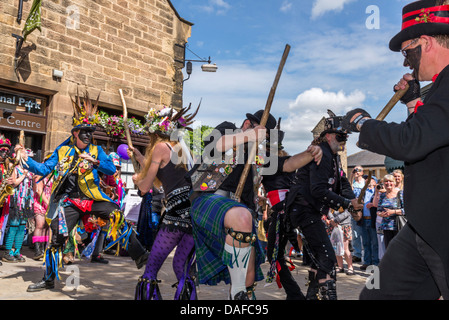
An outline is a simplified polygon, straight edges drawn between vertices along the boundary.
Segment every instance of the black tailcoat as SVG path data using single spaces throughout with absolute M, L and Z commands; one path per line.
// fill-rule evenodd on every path
M 342 207 L 347 209 L 351 199 L 356 198 L 346 176 L 342 170 L 340 160 L 338 155 L 333 153 L 327 142 L 322 142 L 319 146 L 322 148 L 323 155 L 319 166 L 313 161 L 298 170 L 296 174 L 296 182 L 290 189 L 287 199 L 287 210 L 295 201 L 303 205 L 309 206 L 319 213 L 324 214 L 328 213 L 329 208 L 337 210 Z
M 449 135 L 449 65 L 439 75 L 424 100 L 424 104 L 418 108 L 416 113 L 409 116 L 406 121 L 399 124 L 370 120 L 366 121 L 362 127 L 359 138 L 359 147 L 405 162 L 404 183 L 404 197 L 405 213 L 410 224 L 416 231 L 437 253 L 443 261 L 447 275 L 449 280 Z

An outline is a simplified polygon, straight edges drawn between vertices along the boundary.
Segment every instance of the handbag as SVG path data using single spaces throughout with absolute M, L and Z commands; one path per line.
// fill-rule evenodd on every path
M 397 226 L 399 232 L 403 227 L 404 227 L 407 222 L 405 215 L 396 215 L 395 221 Z M 397 198 L 398 208 L 403 208 L 402 202 L 400 198 L 400 196 L 398 193 Z M 400 192 L 402 192 L 401 190 Z
M 403 215 L 397 215 L 396 218 L 396 226 L 397 224 L 398 231 L 402 229 L 405 225 L 407 222 L 407 220 L 405 216 Z

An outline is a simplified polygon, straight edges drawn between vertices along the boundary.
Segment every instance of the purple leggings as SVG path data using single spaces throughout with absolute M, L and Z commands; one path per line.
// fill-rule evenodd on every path
M 162 227 L 157 234 L 152 247 L 143 276 L 145 278 L 155 280 L 157 279 L 157 274 L 166 259 L 176 246 L 177 248 L 173 260 L 173 269 L 179 282 L 183 276 L 186 263 L 188 263 L 189 255 L 194 247 L 194 242 L 193 235 L 177 230 L 169 231 Z

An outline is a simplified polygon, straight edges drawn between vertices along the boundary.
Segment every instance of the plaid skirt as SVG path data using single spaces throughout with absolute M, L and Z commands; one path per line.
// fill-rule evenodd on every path
M 196 257 L 199 281 L 200 284 L 215 285 L 224 280 L 226 284 L 230 283 L 230 276 L 227 267 L 229 263 L 229 255 L 224 249 L 226 235 L 226 231 L 224 227 L 224 218 L 227 211 L 234 207 L 245 207 L 247 206 L 225 197 L 213 194 L 205 194 L 195 199 L 191 208 L 191 214 L 193 230 L 193 234 L 195 242 Z M 260 243 L 257 239 L 253 247 L 256 251 L 256 272 L 255 281 L 259 281 L 264 278 L 260 265 L 266 260 Z M 253 233 L 256 234 L 256 227 L 253 223 Z

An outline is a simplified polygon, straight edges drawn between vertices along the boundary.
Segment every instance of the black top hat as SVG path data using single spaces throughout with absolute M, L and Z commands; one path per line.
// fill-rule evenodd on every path
M 438 4 L 445 2 L 440 0 L 421 0 L 408 4 L 403 8 L 402 21 L 402 30 L 390 40 L 389 46 L 392 51 L 400 51 L 403 42 L 412 39 L 418 38 L 423 35 L 428 35 L 428 36 L 449 34 L 449 5 L 440 5 Z
M 247 113 L 246 116 L 250 121 L 253 121 L 257 123 L 258 125 L 261 122 L 264 111 L 265 110 L 260 110 L 253 114 Z M 265 127 L 268 129 L 275 129 L 277 122 L 275 118 L 270 113 L 267 120 Z

